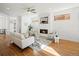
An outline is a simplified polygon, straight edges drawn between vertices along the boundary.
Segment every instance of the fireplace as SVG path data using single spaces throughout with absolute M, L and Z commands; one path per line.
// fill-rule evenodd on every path
M 44 34 L 48 34 L 48 29 L 40 29 L 40 33 Z

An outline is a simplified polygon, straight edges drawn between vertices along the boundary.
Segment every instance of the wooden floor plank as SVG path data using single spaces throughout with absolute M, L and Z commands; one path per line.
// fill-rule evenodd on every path
M 57 52 L 59 55 L 64 56 L 79 56 L 79 43 L 71 41 L 65 40 L 60 39 L 60 43 L 59 44 L 51 42 L 52 43 L 48 45 L 50 46 L 47 47 L 49 47 L 54 50 L 56 51 L 54 52 L 51 50 L 51 54 L 50 52 L 45 50 L 46 49 L 39 51 L 33 50 L 32 48 L 28 47 L 23 50 L 22 50 L 19 48 L 14 44 L 10 44 L 10 40 L 11 40 L 8 35 L 0 35 L 0 56 L 54 56 L 55 52 Z M 50 50 L 49 48 L 47 49 Z

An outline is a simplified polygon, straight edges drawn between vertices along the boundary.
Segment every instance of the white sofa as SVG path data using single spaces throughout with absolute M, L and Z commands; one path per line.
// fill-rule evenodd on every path
M 23 34 L 17 33 L 12 33 L 10 34 L 12 42 L 22 49 L 23 49 L 34 43 L 34 37 L 32 36 L 25 38 Z

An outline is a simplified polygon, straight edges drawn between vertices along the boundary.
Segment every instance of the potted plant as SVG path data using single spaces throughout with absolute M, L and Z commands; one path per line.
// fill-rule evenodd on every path
M 29 36 L 32 35 L 30 36 L 35 36 L 33 29 L 34 28 L 30 25 L 28 26 L 29 32 Z
M 30 25 L 28 27 L 30 32 L 32 30 L 32 26 Z

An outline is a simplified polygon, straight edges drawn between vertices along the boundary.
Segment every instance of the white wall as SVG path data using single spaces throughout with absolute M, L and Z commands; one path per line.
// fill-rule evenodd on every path
M 18 27 L 17 29 L 19 33 L 21 33 L 21 16 L 18 16 L 18 25 L 17 23 Z
M 40 16 L 38 17 L 48 16 L 49 18 L 48 22 L 50 23 L 46 24 L 43 25 L 39 23 L 39 28 L 37 29 L 41 29 L 46 28 L 47 29 L 48 27 L 49 33 L 54 33 L 55 31 L 59 32 L 60 39 L 64 39 L 74 41 L 79 42 L 79 8 L 73 8 L 69 9 L 63 10 L 56 12 L 52 12 L 52 10 L 48 13 L 44 13 L 40 14 Z M 60 20 L 54 21 L 54 16 L 57 15 L 61 15 L 62 14 L 70 14 L 70 20 Z M 39 21 L 40 23 L 40 18 Z M 38 34 L 41 35 L 43 34 Z
M 40 19 L 39 21 L 39 15 L 37 14 L 35 15 L 33 15 L 31 19 L 32 20 L 32 24 L 31 24 L 33 28 L 34 33 L 38 36 L 39 34 L 39 23 Z
M 60 36 L 60 38 L 62 38 L 62 39 L 67 39 L 67 40 L 78 41 L 79 42 L 79 8 L 67 9 L 67 10 L 59 11 L 59 12 L 54 12 L 52 16 L 54 16 L 54 15 L 67 14 L 70 13 L 70 20 L 57 20 L 57 21 L 54 21 L 54 17 L 52 21 L 53 21 L 53 24 L 52 25 L 54 25 L 52 26 L 53 32 L 55 31 L 59 32 L 59 36 Z M 55 26 L 53 27 L 53 26 Z
M 24 15 L 23 15 L 21 19 L 21 33 L 26 33 L 28 30 L 28 25 L 30 25 L 32 21 L 30 16 Z

